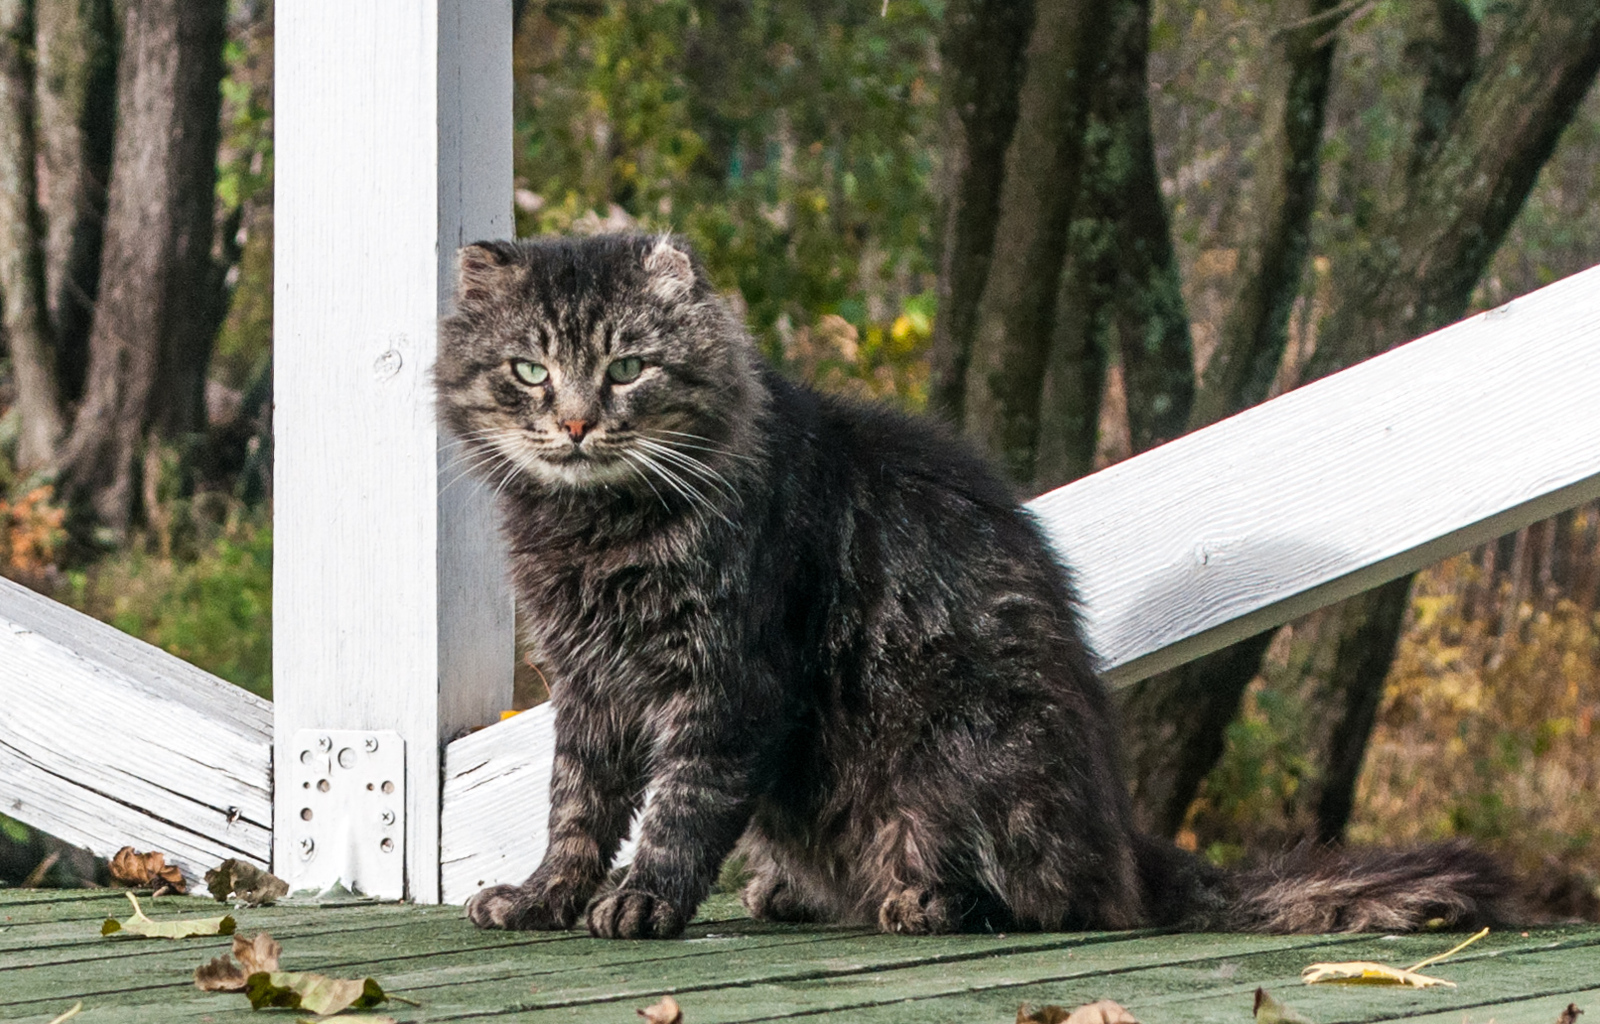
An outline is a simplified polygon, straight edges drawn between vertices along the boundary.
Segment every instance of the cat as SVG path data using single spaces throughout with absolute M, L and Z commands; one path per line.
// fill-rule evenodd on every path
M 514 581 L 555 706 L 556 739 L 546 857 L 524 884 L 487 887 L 468 902 L 467 914 L 480 928 L 567 929 L 583 918 L 594 936 L 658 939 L 680 935 L 736 845 L 754 874 L 740 897 L 756 919 L 871 923 L 886 932 L 1172 927 L 1267 931 L 1409 929 L 1436 918 L 1456 925 L 1503 916 L 1506 884 L 1488 857 L 1460 846 L 1357 855 L 1306 850 L 1255 874 L 1227 874 L 1134 828 L 1112 708 L 1084 637 L 1069 575 L 1030 516 L 967 444 L 932 422 L 810 391 L 773 371 L 683 241 L 669 236 L 611 235 L 469 245 L 460 252 L 455 311 L 442 320 L 435 378 L 438 416 L 498 498 Z M 636 855 L 620 882 L 602 886 L 635 814 L 644 809 Z

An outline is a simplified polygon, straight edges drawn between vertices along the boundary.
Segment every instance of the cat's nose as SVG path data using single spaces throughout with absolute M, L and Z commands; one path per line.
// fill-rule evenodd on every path
M 580 419 L 569 419 L 561 423 L 575 444 L 581 442 L 591 425 L 587 421 Z

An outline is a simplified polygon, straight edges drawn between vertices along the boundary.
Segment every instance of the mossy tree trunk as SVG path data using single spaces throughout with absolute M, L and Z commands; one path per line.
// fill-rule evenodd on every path
M 69 499 L 92 510 L 93 520 L 120 534 L 127 529 L 137 503 L 138 460 L 156 445 L 175 442 L 204 426 L 204 384 L 210 349 L 222 311 L 221 277 L 212 257 L 216 166 L 226 0 L 131 0 L 124 8 L 117 100 L 119 123 L 115 146 L 97 306 L 89 341 L 87 382 L 61 461 Z
M 14 372 L 21 425 L 17 459 L 24 470 L 40 469 L 51 461 L 64 428 L 57 390 L 54 347 L 45 303 L 45 273 L 42 252 L 42 221 L 37 202 L 33 82 L 33 9 L 28 0 L 0 0 L 0 302 L 3 306 L 4 333 Z
M 1265 216 L 1241 247 L 1239 287 L 1203 379 L 1193 378 L 1185 313 L 1150 145 L 1144 62 L 1148 9 L 1142 2 L 1039 7 L 1019 74 L 978 41 L 981 26 L 999 26 L 1008 4 L 955 3 L 945 47 L 953 123 L 980 106 L 960 92 L 979 88 L 989 111 L 986 164 L 974 158 L 972 124 L 954 133 L 931 393 L 933 407 L 982 442 L 1022 492 L 1066 482 L 1092 468 L 1106 361 L 1122 360 L 1136 451 L 1264 400 L 1281 367 L 1293 304 L 1301 292 L 1318 192 L 1323 126 L 1342 21 L 1358 6 L 1333 0 L 1303 0 L 1273 35 L 1280 47 L 1254 178 Z M 1450 322 L 1464 312 L 1479 278 L 1600 66 L 1600 6 L 1529 0 L 1507 15 L 1491 51 L 1479 56 L 1479 25 L 1462 0 L 1437 0 L 1432 36 L 1412 45 L 1425 76 L 1401 194 L 1364 224 L 1357 255 L 1338 259 L 1329 314 L 1302 377 L 1313 380 Z M 1137 801 L 1146 826 L 1171 834 L 1223 748 L 1223 734 L 1272 639 L 1269 632 L 1143 684 L 1124 695 Z M 1409 581 L 1401 580 L 1354 599 L 1329 617 L 1327 677 L 1312 688 L 1329 736 L 1320 757 L 1319 835 L 1331 839 L 1341 831 L 1405 607 Z M 1005 159 L 995 164 L 995 143 L 1007 132 Z M 974 37 L 967 51 L 953 37 L 963 30 Z

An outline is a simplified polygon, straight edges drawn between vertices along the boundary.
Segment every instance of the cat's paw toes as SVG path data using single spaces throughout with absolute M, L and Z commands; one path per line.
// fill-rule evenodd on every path
M 946 902 L 931 890 L 924 888 L 908 888 L 892 894 L 881 903 L 879 911 L 879 927 L 882 932 L 904 934 L 934 934 L 952 930 L 953 924 Z
M 562 905 L 569 901 L 552 901 L 547 895 L 525 887 L 508 885 L 498 885 L 483 889 L 471 898 L 466 907 L 467 916 L 477 927 L 510 930 L 560 930 L 570 928 L 576 917 L 576 910 Z
M 816 915 L 802 898 L 795 883 L 775 873 L 756 876 L 740 892 L 740 901 L 753 918 L 760 920 L 792 922 L 804 922 L 816 920 Z
M 589 908 L 587 918 L 590 933 L 596 937 L 637 939 L 674 938 L 682 934 L 686 922 L 685 915 L 664 898 L 639 890 L 621 889 L 595 900 Z

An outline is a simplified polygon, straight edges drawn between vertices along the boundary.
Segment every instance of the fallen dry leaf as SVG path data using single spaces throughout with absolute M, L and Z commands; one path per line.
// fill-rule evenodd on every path
M 205 874 L 207 888 L 215 899 L 222 902 L 232 902 L 253 907 L 272 903 L 287 894 L 288 886 L 285 881 L 253 864 L 231 857 Z
M 281 947 L 267 932 L 260 932 L 248 940 L 240 934 L 233 935 L 232 955 L 224 954 L 197 968 L 194 975 L 196 986 L 204 991 L 244 991 L 250 975 L 262 972 L 274 972 L 278 970 Z
M 1027 1003 L 1019 1006 L 1016 1020 L 1018 1024 L 1139 1024 L 1130 1012 L 1119 1004 L 1110 1000 L 1099 1000 L 1078 1007 L 1069 1012 L 1057 1005 L 1047 1005 L 1034 1011 Z
M 1312 1024 L 1309 1020 L 1284 1003 L 1273 997 L 1262 988 L 1258 987 L 1254 999 L 1254 1018 L 1257 1024 Z
M 63 1013 L 51 1020 L 48 1024 L 62 1024 L 67 1021 L 76 1016 L 83 1010 L 83 1004 L 81 1000 L 72 1007 Z
M 637 1014 L 642 1017 L 650 1024 L 683 1024 L 683 1014 L 677 1002 L 670 996 L 663 996 L 661 1000 L 652 1006 L 638 1009 Z
M 183 895 L 186 891 L 186 885 L 181 872 L 176 865 L 166 865 L 164 854 L 157 852 L 140 853 L 130 846 L 125 846 L 116 853 L 110 862 L 109 869 L 113 881 L 124 886 L 136 888 L 152 888 L 157 896 L 168 891 Z
M 1444 953 L 1426 959 L 1404 969 L 1378 963 L 1361 961 L 1333 963 L 1315 963 L 1303 969 L 1302 980 L 1307 984 L 1334 982 L 1354 984 L 1396 985 L 1423 988 L 1439 986 L 1456 987 L 1453 982 L 1416 973 L 1422 968 L 1444 960 L 1487 935 L 1490 928 L 1485 928 Z
M 1574 1004 L 1569 1003 L 1567 1007 L 1560 1015 L 1556 1024 L 1576 1024 L 1578 1016 L 1584 1012 Z
M 186 918 L 155 921 L 147 917 L 143 912 L 136 897 L 131 892 L 125 894 L 133 905 L 134 915 L 123 922 L 108 917 L 101 927 L 102 936 L 125 933 L 132 936 L 170 938 L 174 939 L 196 936 L 232 935 L 236 927 L 235 919 L 230 915 L 213 918 Z
M 255 972 L 247 978 L 245 992 L 253 1008 L 274 1007 L 305 1009 L 322 1016 L 338 1013 L 348 1009 L 367 1009 L 391 999 L 374 979 L 334 979 L 316 973 L 275 972 Z

